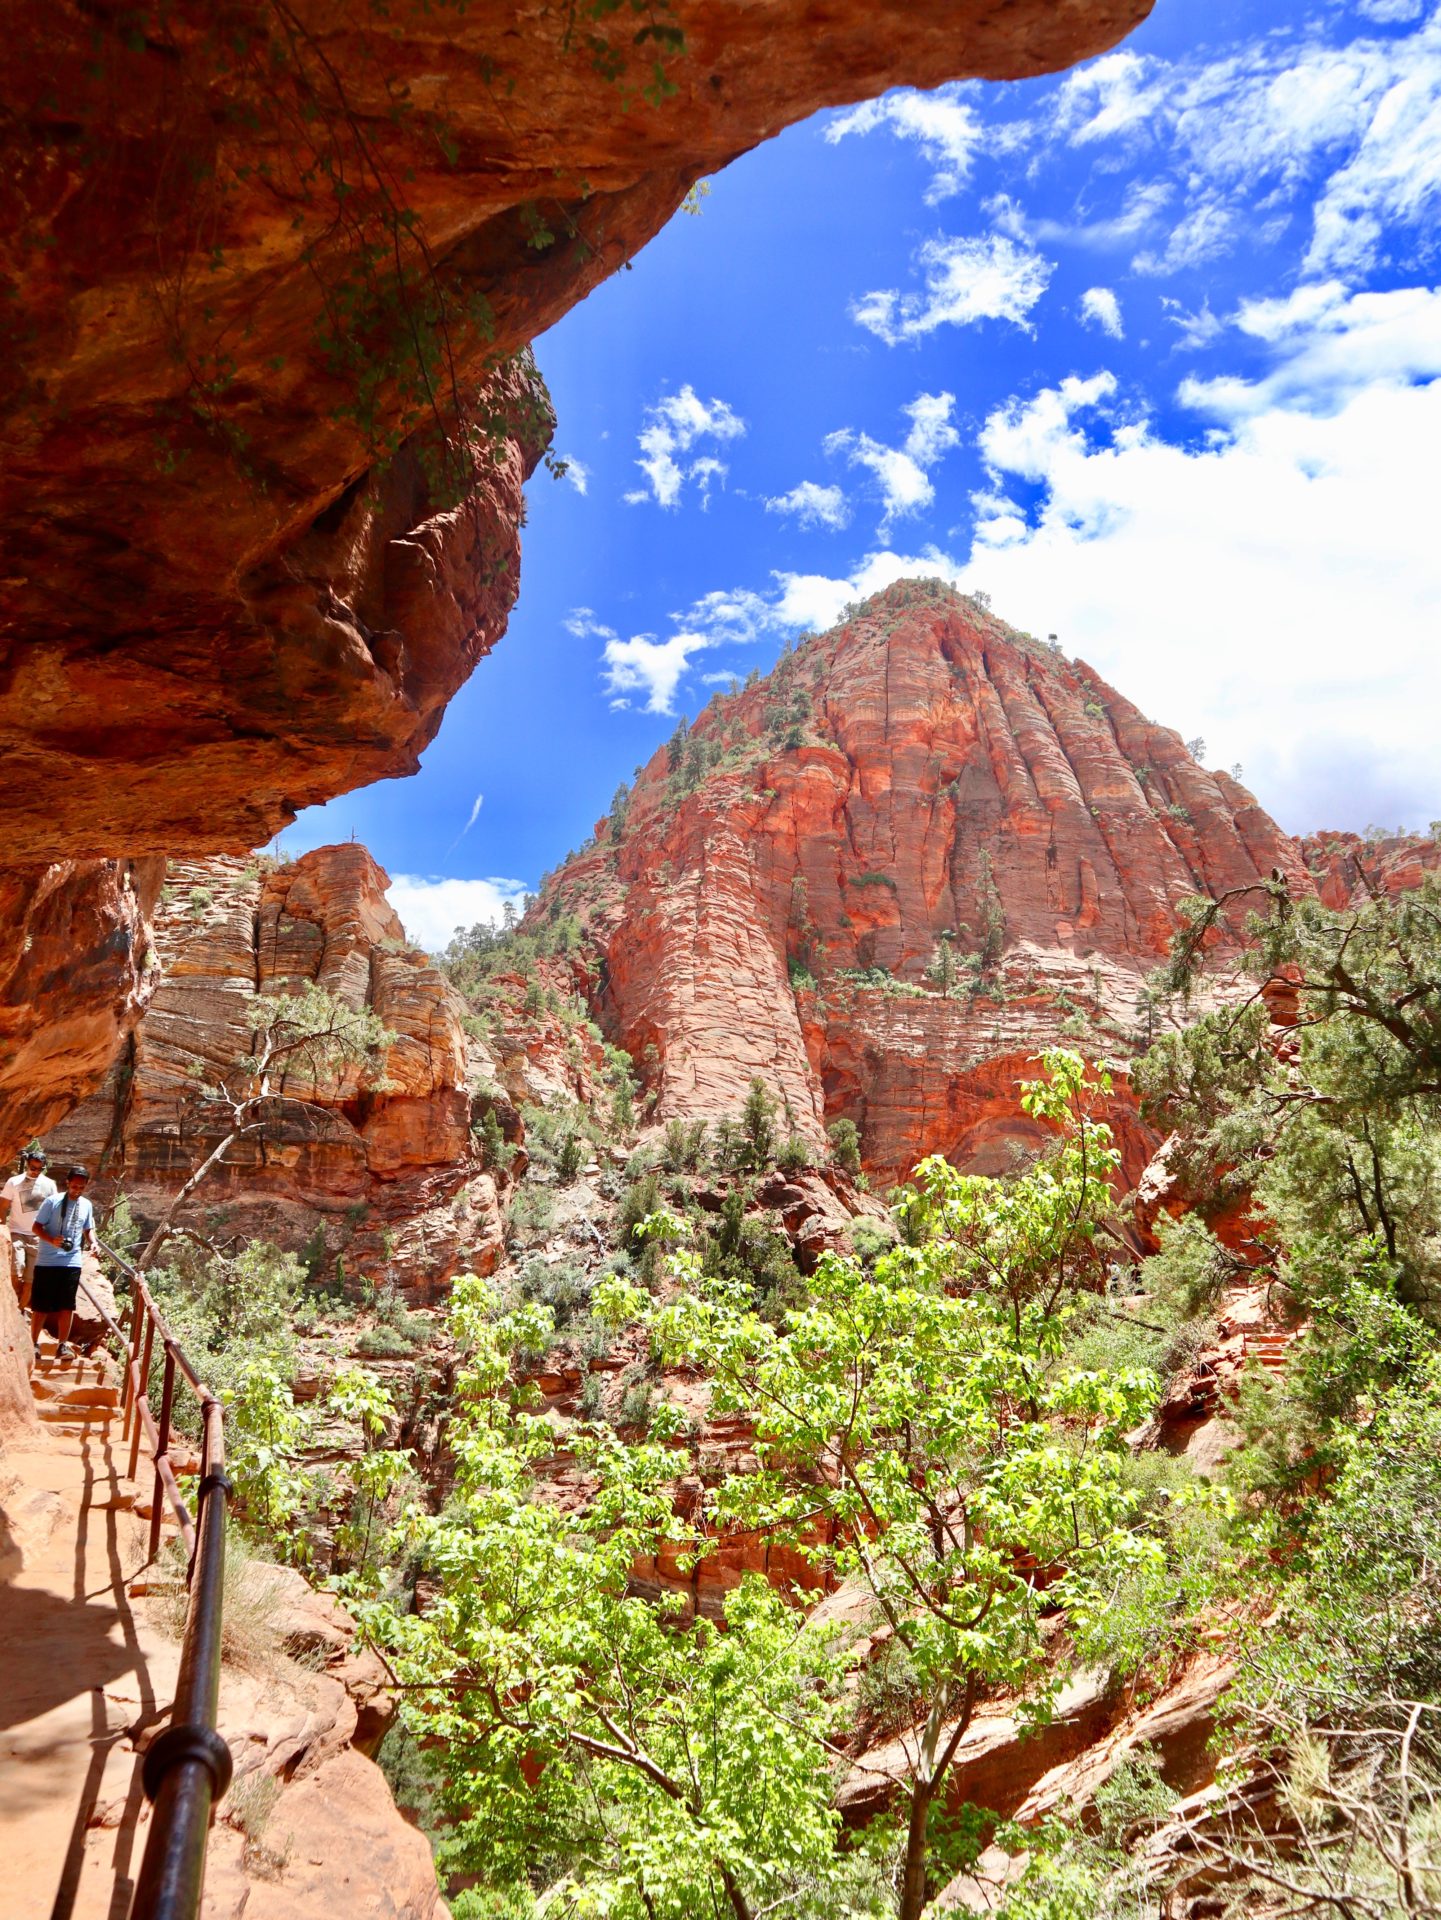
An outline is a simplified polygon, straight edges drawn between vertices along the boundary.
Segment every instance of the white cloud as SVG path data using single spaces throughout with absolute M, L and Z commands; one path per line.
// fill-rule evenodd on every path
M 726 464 L 714 456 L 704 456 L 696 460 L 690 467 L 690 477 L 696 481 L 700 492 L 702 511 L 708 508 L 712 483 L 718 482 L 723 486 L 729 470 Z
M 912 423 L 905 442 L 905 453 L 923 467 L 934 465 L 945 453 L 959 444 L 960 436 L 951 421 L 956 398 L 949 391 L 936 394 L 923 393 L 902 409 Z
M 827 454 L 844 454 L 851 465 L 869 470 L 878 482 L 884 509 L 880 530 L 884 536 L 895 519 L 921 510 L 935 500 L 934 486 L 927 471 L 960 441 L 960 435 L 952 423 L 954 394 L 921 394 L 903 410 L 912 425 L 901 447 L 889 447 L 867 435 L 848 428 L 829 434 L 824 444 Z
M 1072 220 L 1028 220 L 1007 194 L 986 203 L 1000 230 L 1015 240 L 1114 247 L 1151 230 L 1168 200 L 1182 203 L 1173 234 L 1139 254 L 1138 270 L 1159 275 L 1197 266 L 1258 240 L 1258 219 L 1272 236 L 1299 214 L 1312 220 L 1306 272 L 1354 271 L 1375 264 L 1403 225 L 1429 234 L 1441 207 L 1441 9 L 1428 12 L 1423 0 L 1359 0 L 1361 14 L 1389 31 L 1331 45 L 1322 22 L 1261 34 L 1219 58 L 1189 56 L 1173 61 L 1122 49 L 1075 69 L 1048 98 L 1048 112 L 984 127 L 984 150 L 999 157 L 1027 152 L 1034 171 L 1052 155 L 1076 173 L 1067 149 L 1090 149 L 1081 192 L 1091 198 L 1144 151 L 1152 179 L 1127 181 L 1120 211 L 1108 214 L 1080 204 Z M 900 94 L 859 107 L 830 124 L 828 139 L 885 127 L 897 137 L 918 142 L 937 170 L 926 198 L 932 205 L 967 181 L 976 150 L 965 89 L 943 89 L 939 95 Z M 940 299 L 880 291 L 859 302 L 855 317 L 890 342 L 931 328 L 923 323 Z M 959 321 L 980 317 L 960 301 Z M 941 281 L 943 262 L 925 263 Z
M 564 466 L 564 476 L 583 497 L 588 493 L 590 470 L 588 466 L 579 460 L 575 455 L 558 455 Z
M 1202 200 L 1191 208 L 1171 232 L 1162 250 L 1146 249 L 1137 254 L 1132 263 L 1133 272 L 1150 275 L 1166 275 L 1199 266 L 1230 251 L 1240 223 L 1238 212 L 1217 195 Z
M 1287 206 L 1305 196 L 1311 201 L 1312 233 L 1305 268 L 1353 270 L 1373 264 L 1396 225 L 1426 225 L 1441 207 L 1441 15 L 1434 15 L 1409 33 L 1328 46 L 1316 29 L 1259 38 L 1220 59 L 1168 61 L 1126 52 L 1109 55 L 1070 75 L 1060 89 L 1054 119 L 1027 125 L 1031 140 L 1150 147 L 1186 196 L 1185 211 L 1168 242 L 1139 256 L 1138 270 L 1159 274 L 1197 265 L 1255 239 L 1258 212 L 1284 222 Z M 1393 25 L 1419 19 L 1423 8 L 1412 0 L 1372 0 L 1362 9 L 1375 21 Z
M 693 656 L 718 644 L 725 635 L 695 630 L 680 631 L 662 640 L 648 633 L 623 638 L 615 628 L 599 621 L 588 607 L 574 609 L 565 622 L 568 631 L 578 638 L 600 639 L 605 688 L 613 710 L 626 710 L 638 704 L 646 711 L 664 714 L 673 712 L 676 692 Z M 672 616 L 678 623 L 682 616 Z
M 832 119 L 825 128 L 825 139 L 833 145 L 849 135 L 865 134 L 885 125 L 898 137 L 916 143 L 935 172 L 925 194 L 926 203 L 932 206 L 960 191 L 969 182 L 975 154 L 986 134 L 979 116 L 964 95 L 967 87 L 953 83 L 929 93 L 906 89 L 866 102 Z
M 483 794 L 477 793 L 467 818 L 455 839 L 447 850 L 447 854 L 454 851 L 454 849 L 476 823 L 483 803 Z
M 1432 222 L 1441 208 L 1441 19 L 1415 36 L 1411 59 L 1391 71 L 1353 157 L 1329 179 L 1314 208 L 1313 239 L 1305 266 L 1312 272 L 1327 267 L 1352 269 L 1368 267 L 1381 253 L 1389 229 Z
M 1091 287 L 1083 293 L 1080 304 L 1081 317 L 1085 323 L 1098 326 L 1106 333 L 1116 339 L 1124 338 L 1124 326 L 1118 299 L 1113 290 L 1103 287 Z
M 862 600 L 902 578 L 935 577 L 957 585 L 964 572 L 962 565 L 930 544 L 914 554 L 903 554 L 886 547 L 869 553 L 849 575 L 837 577 L 779 572 L 774 575 L 778 588 L 771 608 L 774 624 L 783 631 L 822 631 L 841 620 L 847 603 Z
M 1059 90 L 1056 104 L 1057 122 L 1073 144 L 1088 144 L 1098 140 L 1147 132 L 1151 126 L 1164 96 L 1164 86 L 1157 76 L 1161 62 L 1124 51 L 1102 56 L 1068 75 Z
M 442 952 L 458 929 L 468 929 L 480 923 L 499 925 L 507 900 L 521 907 L 529 896 L 523 882 L 500 878 L 475 879 L 400 874 L 394 877 L 387 892 L 409 938 L 430 952 Z
M 637 463 L 645 474 L 648 486 L 626 493 L 625 501 L 635 504 L 653 497 L 663 508 L 677 508 L 686 478 L 698 480 L 704 500 L 712 481 L 725 475 L 725 465 L 714 455 L 704 455 L 689 463 L 681 458 L 702 438 L 723 443 L 744 435 L 747 426 L 726 402 L 716 399 L 702 401 L 689 384 L 646 409 L 642 430 L 637 439 L 642 454 Z
M 1441 812 L 1433 723 L 1441 680 L 1432 634 L 1441 592 L 1441 544 L 1435 540 L 1430 451 L 1441 424 L 1441 327 L 1427 337 L 1405 297 L 1409 323 L 1361 303 L 1393 296 L 1320 297 L 1305 293 L 1244 311 L 1256 335 L 1276 342 L 1277 368 L 1257 384 L 1192 383 L 1181 395 L 1219 424 L 1208 440 L 1176 445 L 1123 406 L 1112 375 L 1069 381 L 993 412 L 979 438 L 995 479 L 976 499 L 977 534 L 961 584 L 986 588 L 1009 620 L 1038 632 L 1056 632 L 1158 721 L 1207 737 L 1220 764 L 1240 759 L 1257 797 L 1291 830 L 1432 818 Z M 1302 398 L 1317 366 L 1336 370 L 1324 409 Z M 1029 514 L 1006 496 L 1010 475 L 1041 491 Z M 1353 349 L 1363 371 L 1350 382 L 1338 376 Z
M 1337 407 L 1375 387 L 1441 377 L 1441 289 L 1411 288 L 1349 294 L 1338 281 L 1305 284 L 1286 299 L 1244 302 L 1234 319 L 1236 326 L 1274 348 L 1277 363 L 1264 378 L 1249 382 L 1233 377 L 1184 382 L 1179 392 L 1183 403 L 1205 409 L 1232 421 L 1288 404 L 1314 411 Z
M 824 486 L 811 481 L 803 481 L 784 495 L 765 499 L 766 511 L 794 517 L 801 527 L 822 527 L 839 531 L 849 523 L 850 513 L 843 491 L 838 485 Z
M 1188 311 L 1173 297 L 1161 295 L 1161 306 L 1168 323 L 1176 327 L 1179 333 L 1178 346 L 1184 350 L 1200 350 L 1210 345 L 1224 331 L 1224 323 L 1211 309 L 1208 297 L 1204 298 L 1201 307 L 1194 311 Z
M 1101 217 L 1082 210 L 1072 221 L 1029 217 L 1015 199 L 1007 193 L 998 193 L 984 203 L 984 209 L 1001 231 L 1027 243 L 1066 244 L 1100 252 L 1115 249 L 1156 228 L 1163 213 L 1176 196 L 1173 184 L 1162 178 L 1129 181 L 1118 212 Z
M 925 278 L 924 293 L 877 290 L 868 293 L 852 306 L 852 318 L 889 345 L 922 338 L 944 325 L 970 325 L 985 319 L 1004 319 L 1030 332 L 1029 314 L 1046 289 L 1053 265 L 1032 249 L 998 233 L 972 238 L 937 237 L 924 243 L 916 256 Z
M 644 710 L 661 714 L 674 713 L 677 687 L 693 656 L 715 644 L 708 635 L 683 631 L 660 641 L 647 634 L 625 639 L 612 635 L 603 648 L 607 691 L 613 695 L 612 706 L 619 709 L 632 705 L 631 694 L 643 695 Z

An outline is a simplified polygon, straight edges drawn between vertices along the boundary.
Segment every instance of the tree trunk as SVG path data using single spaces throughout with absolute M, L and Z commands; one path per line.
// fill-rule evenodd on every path
M 926 1873 L 928 1816 L 935 1783 L 924 1785 L 917 1781 L 912 1787 L 904 1869 L 899 1908 L 899 1920 L 919 1920 L 926 1903 Z
M 149 1238 L 136 1263 L 137 1268 L 142 1274 L 147 1272 L 180 1208 L 211 1170 L 223 1157 L 228 1147 L 244 1134 L 252 1129 L 242 1126 L 232 1130 L 206 1158 L 182 1185 Z

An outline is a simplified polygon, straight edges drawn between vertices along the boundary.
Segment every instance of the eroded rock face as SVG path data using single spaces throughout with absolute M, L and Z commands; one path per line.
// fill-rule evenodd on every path
M 822 17 L 798 0 L 755 8 L 682 0 L 646 15 L 519 5 L 351 7 L 324 0 L 232 9 L 221 32 L 209 4 L 184 0 L 135 28 L 128 15 L 18 0 L 1 45 L 0 413 L 7 456 L 0 480 L 5 618 L 0 628 L 0 738 L 13 781 L 7 852 L 12 861 L 156 850 L 174 854 L 260 845 L 299 806 L 413 766 L 450 696 L 498 634 L 515 591 L 520 483 L 550 435 L 549 411 L 509 359 L 657 232 L 693 182 L 819 106 L 968 75 L 998 78 L 1052 71 L 1111 45 L 1150 10 L 1145 0 L 838 0 Z M 475 457 L 469 500 L 451 509 L 424 454 L 425 434 L 460 408 Z
M 160 887 L 163 862 L 67 861 L 18 872 L 0 870 L 0 1153 L 4 1156 L 47 1128 L 102 1077 L 149 999 L 156 977 L 147 917 Z
M 1150 0 L 839 0 L 820 17 L 800 0 L 741 10 L 714 0 L 662 0 L 639 30 L 631 14 L 519 5 L 354 7 L 304 0 L 281 11 L 247 0 L 223 15 L 197 0 L 149 14 L 20 0 L 7 10 L 0 52 L 0 743 L 7 775 L 5 861 L 0 877 L 0 1016 L 21 1104 L 0 1093 L 0 1151 L 7 1152 L 95 1085 L 134 983 L 127 954 L 51 993 L 35 1047 L 27 999 L 4 994 L 5 976 L 25 971 L 29 914 L 57 888 L 53 862 L 237 852 L 262 844 L 302 806 L 416 766 L 450 698 L 502 632 L 517 589 L 522 488 L 553 431 L 548 400 L 519 351 L 655 234 L 695 180 L 822 105 L 967 75 L 1000 78 L 1052 71 L 1110 46 L 1149 12 Z M 138 927 L 121 902 L 88 949 Z M 110 883 L 67 866 L 62 879 L 83 898 Z
M 12 1252 L 8 1228 L 0 1224 L 0 1450 L 8 1440 L 30 1433 L 38 1423 L 29 1381 L 32 1346 L 26 1317 L 22 1314 L 12 1280 Z M 8 1577 L 4 1549 L 0 1547 L 0 1578 Z
M 1441 843 L 1434 838 L 1408 834 L 1364 836 L 1349 832 L 1323 831 L 1304 837 L 1300 846 L 1322 903 L 1338 911 L 1372 894 L 1396 894 L 1417 888 L 1428 873 L 1441 872 Z
M 929 1151 L 996 1173 L 1044 1137 L 1020 1109 L 1016 1089 L 1040 1046 L 1061 1042 L 1122 1061 L 1145 1037 L 1137 995 L 1167 949 L 1182 896 L 1249 884 L 1281 867 L 1299 893 L 1312 886 L 1295 845 L 1230 776 L 1200 767 L 1173 731 L 1153 724 L 1082 663 L 1071 663 L 934 582 L 903 582 L 874 598 L 850 623 L 804 645 L 763 683 L 713 701 L 686 738 L 658 751 L 639 779 L 620 832 L 603 822 L 591 847 L 565 864 L 535 912 L 575 911 L 588 927 L 595 956 L 583 981 L 598 1017 L 658 1088 L 660 1117 L 736 1112 L 752 1075 L 764 1076 L 809 1139 L 840 1115 L 858 1123 L 871 1171 L 897 1179 Z M 1154 1147 L 1123 1091 L 1113 1110 L 1133 1184 Z
M 385 893 L 387 878 L 362 846 L 320 848 L 281 868 L 228 860 L 174 865 L 155 922 L 161 970 L 149 1011 L 99 1091 L 50 1134 L 51 1151 L 89 1162 L 104 1199 L 122 1186 L 143 1218 L 157 1219 L 186 1177 L 222 1136 L 219 1118 L 195 1099 L 195 1074 L 224 1075 L 250 1048 L 249 1008 L 255 996 L 313 979 L 351 1006 L 369 1006 L 396 1037 L 364 1074 L 350 1070 L 338 1084 L 294 1089 L 321 1109 L 286 1108 L 260 1138 L 238 1142 L 195 1194 L 191 1218 L 216 1221 L 225 1231 L 298 1249 L 323 1222 L 329 1254 L 344 1252 L 349 1270 L 424 1288 L 499 1248 L 500 1225 L 493 1184 L 472 1153 L 467 1042 L 459 1000 L 428 958 L 410 949 Z

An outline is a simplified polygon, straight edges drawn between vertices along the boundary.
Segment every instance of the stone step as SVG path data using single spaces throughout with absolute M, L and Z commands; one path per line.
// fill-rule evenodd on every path
M 47 1426 L 80 1430 L 110 1423 L 116 1417 L 117 1409 L 110 1406 L 73 1406 L 51 1403 L 41 1403 L 36 1407 L 40 1421 Z
M 116 1411 L 121 1403 L 115 1387 L 103 1381 L 86 1383 L 56 1376 L 32 1379 L 32 1392 L 37 1406 L 90 1407 L 103 1407 Z

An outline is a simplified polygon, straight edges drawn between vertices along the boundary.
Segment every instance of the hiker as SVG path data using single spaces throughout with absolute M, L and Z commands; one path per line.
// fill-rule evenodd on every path
M 71 1167 L 64 1196 L 56 1194 L 45 1200 L 35 1216 L 34 1233 L 39 1243 L 32 1285 L 31 1312 L 32 1338 L 38 1360 L 40 1334 L 49 1322 L 57 1340 L 57 1360 L 72 1358 L 69 1336 L 85 1248 L 97 1252 L 93 1207 L 85 1194 L 89 1176 L 85 1167 Z
M 46 1174 L 46 1153 L 38 1144 L 28 1148 L 23 1158 L 23 1169 L 9 1179 L 0 1190 L 0 1206 L 7 1216 L 13 1255 L 13 1281 L 22 1311 L 28 1310 L 37 1248 L 33 1230 L 36 1215 L 43 1202 L 58 1193 L 55 1181 Z

